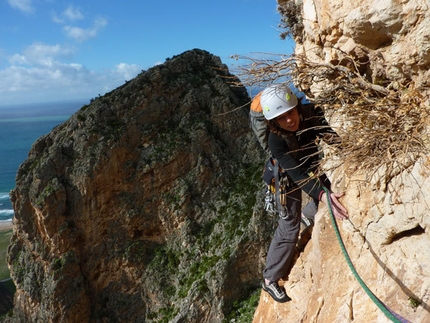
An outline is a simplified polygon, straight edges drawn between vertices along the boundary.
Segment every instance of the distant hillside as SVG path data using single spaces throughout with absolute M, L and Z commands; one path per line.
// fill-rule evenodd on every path
M 145 72 L 113 91 L 86 104 L 67 121 L 36 142 L 18 172 L 16 186 L 12 193 L 15 209 L 14 232 L 8 260 L 16 287 L 12 322 L 220 322 L 227 317 L 234 317 L 237 304 L 259 291 L 263 260 L 270 237 L 273 223 L 263 211 L 261 170 L 264 154 L 250 130 L 249 121 L 249 97 L 245 88 L 231 85 L 238 81 L 218 57 L 197 48 L 180 54 Z

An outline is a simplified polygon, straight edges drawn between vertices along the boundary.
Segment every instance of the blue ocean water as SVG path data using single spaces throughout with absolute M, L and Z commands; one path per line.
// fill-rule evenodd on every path
M 11 220 L 14 214 L 12 204 L 9 197 L 9 193 L 15 186 L 15 176 L 20 165 L 27 157 L 32 144 L 40 137 L 50 132 L 56 126 L 65 121 L 85 103 L 81 101 L 75 101 L 71 102 L 34 104 L 15 106 L 6 106 L 0 107 L 0 221 Z

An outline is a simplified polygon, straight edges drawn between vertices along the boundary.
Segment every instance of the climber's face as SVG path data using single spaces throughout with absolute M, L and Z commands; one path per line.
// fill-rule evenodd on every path
M 288 131 L 294 132 L 298 130 L 300 120 L 297 108 L 294 108 L 290 110 L 281 115 L 276 118 L 276 121 L 281 128 Z

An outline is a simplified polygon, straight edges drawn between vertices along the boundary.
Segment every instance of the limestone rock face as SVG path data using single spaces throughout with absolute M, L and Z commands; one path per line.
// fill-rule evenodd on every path
M 346 196 L 341 200 L 350 212 L 350 221 L 337 222 L 342 239 L 353 266 L 367 287 L 392 311 L 411 322 L 427 322 L 430 317 L 428 304 L 430 299 L 430 256 L 428 251 L 430 247 L 429 186 L 430 168 L 430 159 L 425 157 L 416 162 L 412 168 L 395 176 L 384 190 L 371 188 L 364 175 L 345 178 L 340 170 L 334 177 L 342 180 L 341 187 L 335 187 L 335 191 L 346 191 Z M 317 215 L 312 239 L 298 260 L 284 286 L 292 301 L 285 304 L 276 304 L 266 293 L 262 293 L 253 322 L 392 322 L 374 303 L 351 271 L 337 239 L 332 221 L 326 209 L 322 207 Z
M 122 86 L 84 106 L 68 120 L 34 143 L 28 158 L 19 169 L 12 198 L 15 211 L 14 232 L 8 258 L 12 277 L 17 287 L 12 322 L 220 322 L 232 310 L 233 302 L 247 296 L 258 284 L 261 274 L 261 258 L 266 249 L 271 228 L 267 222 L 260 226 L 262 212 L 253 212 L 257 192 L 261 191 L 260 170 L 264 154 L 254 139 L 249 126 L 249 98 L 245 88 L 230 85 L 236 79 L 218 57 L 194 48 L 142 73 Z
M 426 152 L 430 148 L 423 146 L 423 153 L 417 158 L 411 158 L 407 168 L 395 172 L 383 167 L 374 172 L 351 172 L 348 163 L 329 175 L 334 184 L 333 191 L 347 193 L 341 200 L 349 211 L 350 220 L 338 223 L 341 236 L 352 263 L 364 283 L 389 309 L 402 317 L 408 322 L 430 322 L 430 158 Z M 348 55 L 362 62 L 367 62 L 361 76 L 376 84 L 382 84 L 388 88 L 396 83 L 413 83 L 420 89 L 424 104 L 429 107 L 429 75 L 430 17 L 429 2 L 422 0 L 400 1 L 352 1 L 304 0 L 295 2 L 302 10 L 303 22 L 302 34 L 296 36 L 296 54 L 318 63 L 342 64 Z M 285 304 L 277 304 L 265 293 L 261 294 L 260 302 L 254 317 L 255 322 L 391 322 L 390 317 L 377 307 L 353 274 L 339 245 L 329 213 L 325 207 L 320 207 L 311 241 L 297 261 L 285 286 L 293 301 Z M 315 82 L 309 87 L 315 97 L 322 85 Z
M 422 0 L 395 1 L 391 0 L 373 1 L 365 0 L 349 1 L 303 0 L 303 33 L 296 45 L 296 54 L 303 54 L 315 61 L 337 63 L 347 56 L 350 55 L 362 62 L 368 61 L 367 78 L 380 82 L 387 80 L 403 82 L 414 81 L 418 87 L 422 85 L 429 85 L 430 73 L 429 69 L 430 63 L 430 5 L 428 1 Z M 286 2 L 281 0 L 278 3 Z

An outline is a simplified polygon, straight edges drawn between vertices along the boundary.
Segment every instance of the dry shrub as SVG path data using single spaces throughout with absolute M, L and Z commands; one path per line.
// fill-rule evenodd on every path
M 291 56 L 270 60 L 260 60 L 247 57 L 248 64 L 243 65 L 239 68 L 238 76 L 246 86 L 253 86 L 264 87 L 272 83 L 293 83 L 295 87 L 306 94 L 307 98 L 322 108 L 333 129 L 339 134 L 340 140 L 336 147 L 335 154 L 340 163 L 330 165 L 336 167 L 346 163 L 352 171 L 361 169 L 370 175 L 377 171 L 382 169 L 390 178 L 415 162 L 418 156 L 429 153 L 429 98 L 421 93 L 429 93 L 429 89 L 418 89 L 414 87 L 414 83 L 400 84 L 393 82 L 385 87 L 369 82 L 359 73 L 358 64 L 351 57 L 348 66 L 316 63 L 301 56 Z
M 301 42 L 304 26 L 303 27 L 302 7 L 302 3 L 298 4 L 294 1 L 278 1 L 278 5 L 277 9 L 280 14 L 281 19 L 279 26 L 281 30 L 280 34 L 280 38 L 283 39 L 290 38 L 295 40 Z

